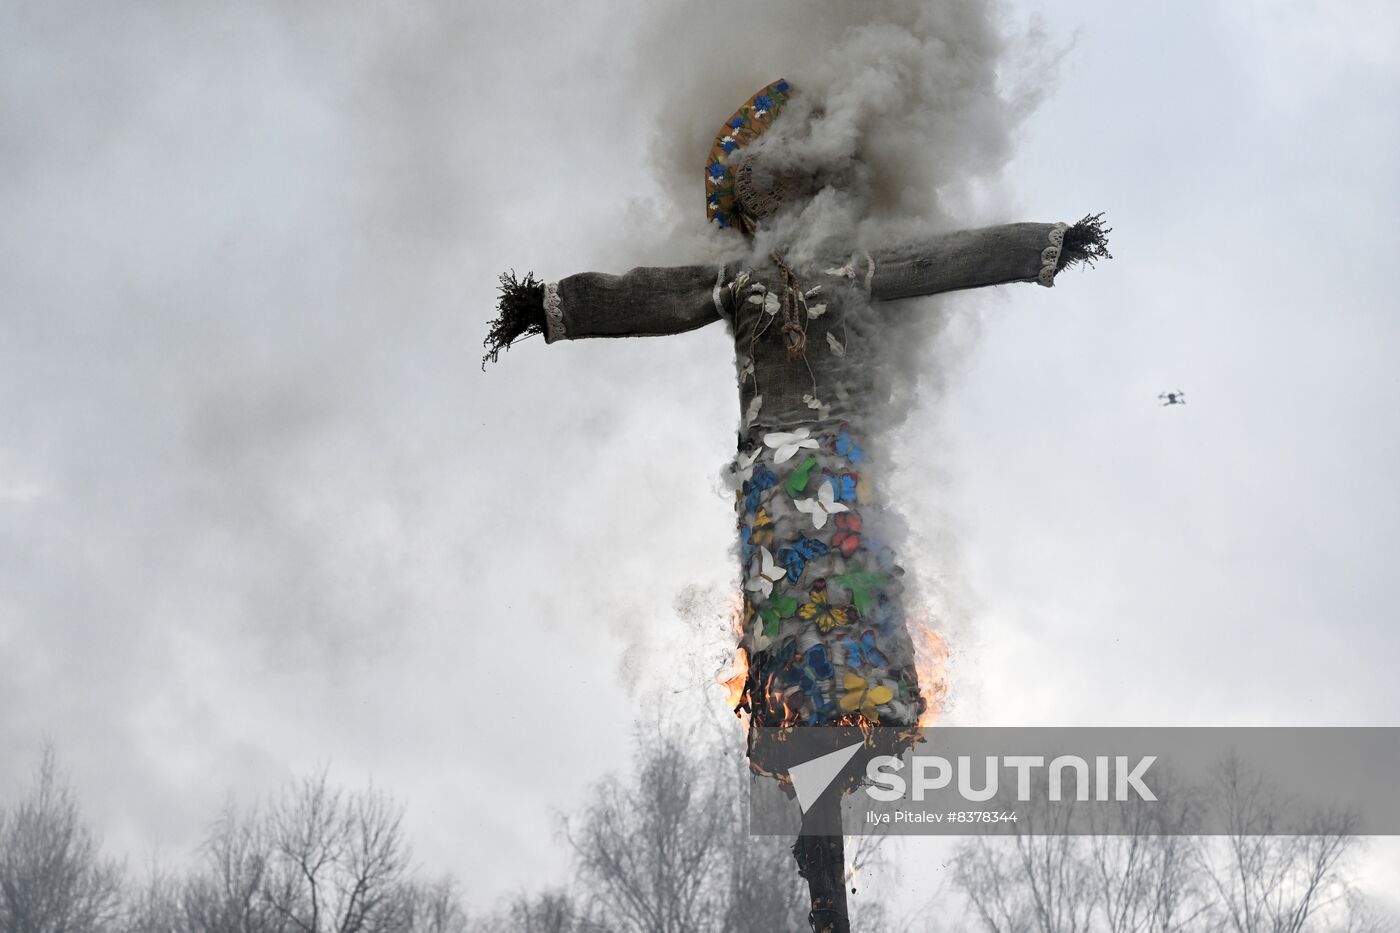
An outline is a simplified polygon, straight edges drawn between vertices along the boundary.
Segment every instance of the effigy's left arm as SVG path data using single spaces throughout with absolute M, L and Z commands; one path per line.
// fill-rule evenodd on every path
M 922 243 L 916 249 L 874 255 L 870 270 L 870 291 L 874 299 L 891 300 L 965 289 L 1020 282 L 1035 282 L 1050 288 L 1057 273 L 1066 267 L 1112 257 L 1107 250 L 1106 234 L 1112 229 L 1103 226 L 1101 215 L 1090 215 L 1074 225 L 1059 223 L 1016 223 L 944 234 Z

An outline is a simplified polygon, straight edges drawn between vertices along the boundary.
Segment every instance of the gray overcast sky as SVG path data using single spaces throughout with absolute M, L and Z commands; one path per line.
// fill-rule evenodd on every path
M 371 778 L 406 802 L 419 860 L 463 878 L 474 903 L 566 873 L 551 813 L 573 808 L 602 773 L 626 767 L 630 730 L 660 699 L 721 708 L 715 673 L 732 652 L 722 608 L 735 585 L 730 504 L 719 480 L 737 420 L 731 345 L 719 326 L 669 340 L 520 345 L 486 375 L 476 365 L 499 271 L 621 271 L 647 252 L 675 179 L 647 180 L 656 126 L 680 126 L 700 140 L 747 92 L 802 62 L 736 60 L 721 7 L 693 3 L 696 29 L 668 29 L 653 3 L 564 12 L 550 3 L 318 5 L 0 0 L 0 795 L 14 793 L 51 736 L 112 851 L 182 857 L 226 798 L 249 800 L 325 762 L 345 784 Z M 1385 0 L 1123 4 L 1104 1 L 1055 5 L 1041 46 L 1066 50 L 997 190 L 998 214 L 1052 221 L 1108 210 L 1115 260 L 1048 291 L 1027 286 L 948 300 L 943 364 L 901 435 L 899 484 L 917 540 L 905 562 L 939 583 L 954 660 L 953 721 L 972 723 L 1400 724 L 1400 575 L 1400 388 L 1392 258 L 1399 251 L 1400 13 Z M 667 81 L 691 87 L 718 72 L 715 112 L 659 114 Z M 503 768 L 545 745 L 570 767 Z M 1374 878 L 1400 867 L 1396 846 L 1377 846 Z M 1017 3 L 1005 15 L 1017 32 L 1039 8 Z M 1187 408 L 1157 408 L 1165 389 L 1186 390 Z

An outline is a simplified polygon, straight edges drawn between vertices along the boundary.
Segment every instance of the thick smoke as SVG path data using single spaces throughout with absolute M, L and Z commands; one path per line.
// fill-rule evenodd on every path
M 661 195 L 654 210 L 673 230 L 670 238 L 638 245 L 638 253 L 657 262 L 695 262 L 698 253 L 763 268 L 774 251 L 801 265 L 857 251 L 914 253 L 932 233 L 1005 221 L 1002 171 L 1013 154 L 1018 128 L 1037 105 L 1053 66 L 1034 27 L 1011 37 L 994 4 L 980 0 L 940 3 L 893 0 L 866 3 L 796 2 L 756 5 L 737 0 L 711 4 L 669 4 L 655 9 L 641 32 L 634 82 L 656 117 L 651 149 Z M 920 441 L 928 438 L 946 373 L 957 365 L 966 343 L 947 336 L 944 299 L 930 298 L 872 310 L 846 323 L 865 353 L 874 386 L 861 418 L 878 461 L 896 465 L 904 453 L 898 432 L 913 411 L 920 411 Z M 832 181 L 799 209 L 786 209 L 750 242 L 704 223 L 702 166 L 722 121 L 753 92 L 782 76 L 796 89 L 772 129 L 746 154 L 767 172 L 790 172 Z M 943 628 L 965 614 L 967 601 L 953 533 L 911 535 L 896 509 L 882 516 L 880 534 L 902 550 L 906 564 L 919 569 L 911 582 L 935 589 L 912 593 L 911 609 Z M 922 461 L 916 480 L 921 494 L 940 484 L 939 465 Z M 891 469 L 883 474 L 897 501 L 904 479 Z
M 889 0 L 858 4 L 791 0 L 758 6 L 735 0 L 710 4 L 671 3 L 653 8 L 640 28 L 632 85 L 641 91 L 637 109 L 656 113 L 649 145 L 660 193 L 634 255 L 658 263 L 696 261 L 698 255 L 734 257 L 749 246 L 747 260 L 758 265 L 775 249 L 800 262 L 831 250 L 917 250 L 921 239 L 933 233 L 1008 220 L 1002 175 L 1022 123 L 1036 109 L 1054 71 L 1053 56 L 1035 24 L 1013 26 L 1003 21 L 998 5 L 982 0 L 941 3 Z M 768 136 L 754 150 L 764 163 L 843 179 L 745 245 L 734 232 L 717 230 L 703 221 L 703 160 L 723 120 L 753 92 L 781 76 L 792 82 L 797 91 Z M 879 341 L 885 385 L 878 413 L 891 427 L 904 419 L 914 402 L 916 382 L 924 394 L 937 394 L 952 348 L 937 340 L 943 329 L 942 301 L 913 301 L 868 323 Z M 671 230 L 669 237 L 650 236 L 658 225 Z
M 1016 130 L 1039 101 L 1046 65 L 1025 55 L 1032 43 L 1009 38 L 993 4 L 979 0 L 944 3 L 886 0 L 859 4 L 789 0 L 760 7 L 737 0 L 708 4 L 667 4 L 652 10 L 653 21 L 641 28 L 635 85 L 649 90 L 642 105 L 657 112 L 650 146 L 666 211 L 679 231 L 694 231 L 703 217 L 701 171 L 705 155 L 723 119 L 752 92 L 781 76 L 790 80 L 798 90 L 767 146 L 792 166 L 832 171 L 858 164 L 866 181 L 863 190 L 817 199 L 801 220 L 807 242 L 856 235 L 868 243 L 887 243 L 969 222 L 976 211 L 996 212 L 998 177 L 1012 153 Z

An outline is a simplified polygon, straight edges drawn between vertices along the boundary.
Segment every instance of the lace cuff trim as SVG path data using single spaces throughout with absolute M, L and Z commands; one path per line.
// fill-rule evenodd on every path
M 546 328 L 545 333 L 546 343 L 552 343 L 566 337 L 563 317 L 562 304 L 558 282 L 545 282 L 544 287 L 544 307 Z
M 1070 225 L 1063 223 L 1056 223 L 1048 235 L 1049 244 L 1041 253 L 1042 264 L 1037 279 L 1038 283 L 1046 287 L 1053 287 L 1062 249 L 1064 234 Z

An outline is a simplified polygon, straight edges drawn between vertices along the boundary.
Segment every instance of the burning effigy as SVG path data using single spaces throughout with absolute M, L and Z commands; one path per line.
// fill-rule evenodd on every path
M 677 334 L 723 320 L 733 337 L 740 416 L 734 477 L 742 590 L 736 708 L 749 716 L 750 727 L 917 726 L 927 706 L 905 604 L 905 571 L 896 552 L 898 524 L 883 491 L 889 453 L 872 423 L 878 420 L 880 355 L 885 345 L 878 306 L 902 299 L 1014 282 L 1052 287 L 1061 270 L 1108 257 L 1102 214 L 1074 223 L 1014 223 L 929 236 L 907 243 L 861 242 L 859 226 L 828 222 L 865 202 L 871 181 L 859 159 L 809 144 L 823 118 L 820 102 L 800 101 L 798 88 L 781 79 L 759 90 L 722 123 L 703 167 L 708 219 L 733 237 L 724 261 L 683 266 L 637 268 L 623 274 L 585 273 L 545 281 L 502 275 L 500 313 L 486 340 L 489 361 L 522 336 L 541 333 L 548 343 L 569 339 Z M 814 927 L 844 930 L 839 836 L 834 849 L 797 846 L 799 865 L 813 887 Z M 750 767 L 760 774 L 782 776 L 773 749 L 763 747 L 760 728 L 749 728 Z

